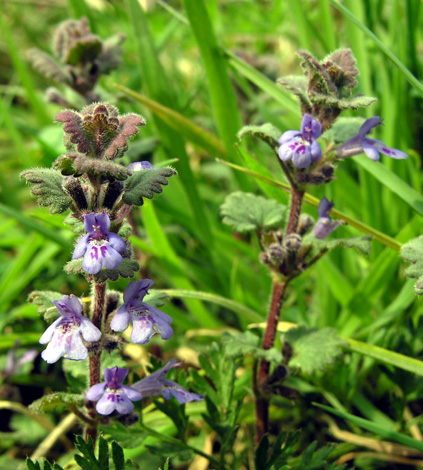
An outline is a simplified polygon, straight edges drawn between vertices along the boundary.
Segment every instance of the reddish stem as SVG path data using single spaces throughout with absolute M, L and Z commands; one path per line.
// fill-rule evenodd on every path
M 268 432 L 269 399 L 263 395 L 263 386 L 265 385 L 269 375 L 270 363 L 262 358 L 260 364 L 258 374 L 256 400 L 256 442 L 258 445 L 264 434 Z M 287 283 L 275 280 L 274 279 L 273 286 L 272 296 L 267 325 L 263 342 L 263 349 L 267 350 L 273 347 L 275 338 L 285 291 Z
M 304 191 L 303 191 L 291 186 L 291 199 L 290 212 L 287 226 L 286 231 L 286 235 L 296 232 L 298 227 L 298 222 L 301 211 L 302 202 L 304 194 Z
M 102 332 L 102 328 L 105 307 L 106 289 L 106 283 L 99 284 L 94 281 L 93 290 L 94 299 L 93 304 L 91 320 L 94 325 Z M 99 383 L 100 383 L 101 371 L 101 350 L 91 353 L 89 359 L 90 387 Z M 88 426 L 86 430 L 86 439 L 90 436 L 95 444 L 97 435 L 97 428 L 95 427 Z M 95 420 L 96 416 L 95 406 L 92 401 L 87 401 L 86 406 L 90 418 Z

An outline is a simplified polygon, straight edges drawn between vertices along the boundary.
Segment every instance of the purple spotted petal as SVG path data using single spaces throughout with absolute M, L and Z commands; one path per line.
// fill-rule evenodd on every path
M 72 334 L 66 339 L 65 344 L 65 350 L 63 355 L 66 359 L 77 360 L 85 360 L 88 356 L 88 351 L 81 338 L 79 332 L 75 332 L 77 333 Z
M 96 409 L 99 414 L 104 415 L 108 415 L 112 413 L 112 412 L 116 410 L 116 395 L 111 393 L 108 393 L 106 389 L 103 395 L 98 402 L 96 406 Z
M 95 245 L 90 245 L 86 252 L 82 264 L 82 268 L 89 274 L 97 274 L 101 270 L 102 264 L 102 258 L 99 246 Z
M 49 326 L 41 337 L 39 341 L 40 344 L 45 344 L 49 343 L 52 339 L 55 331 L 58 325 L 58 324 L 62 322 L 62 318 L 61 317 L 57 319 Z
M 139 316 L 132 315 L 133 323 L 133 327 L 131 335 L 131 341 L 136 344 L 143 344 L 148 343 L 155 332 L 153 322 L 143 315 Z
M 105 389 L 106 383 L 107 382 L 103 382 L 92 386 L 86 393 L 86 398 L 89 400 L 94 401 L 98 401 L 103 394 Z
M 126 244 L 122 238 L 118 235 L 112 232 L 108 232 L 107 236 L 108 236 L 110 246 L 120 253 L 124 252 L 126 249 Z
M 409 158 L 407 154 L 397 149 L 387 147 L 384 142 L 374 139 L 368 139 L 366 140 L 372 141 L 374 147 L 380 152 L 392 158 L 397 159 L 404 159 Z
M 113 248 L 108 244 L 100 246 L 100 252 L 102 259 L 102 264 L 105 268 L 110 269 L 115 269 L 119 266 L 122 261 L 122 257 L 120 253 Z
M 80 331 L 85 341 L 91 342 L 95 342 L 100 340 L 101 334 L 100 330 L 88 319 L 86 318 L 82 318 L 80 327 Z
M 88 247 L 88 242 L 89 234 L 86 234 L 79 240 L 77 244 L 73 253 L 72 259 L 77 259 L 82 257 L 86 251 Z
M 307 168 L 311 163 L 311 155 L 309 147 L 303 144 L 303 145 L 298 146 L 295 150 L 292 157 L 292 161 L 295 167 L 298 168 Z
M 121 414 L 128 414 L 132 412 L 134 408 L 134 404 L 130 401 L 122 389 L 122 394 L 118 396 L 116 396 L 116 410 Z
M 289 140 L 291 141 L 286 142 L 280 146 L 278 150 L 278 154 L 282 161 L 286 161 L 292 159 L 296 149 L 302 145 L 298 142 L 294 140 Z
M 199 401 L 203 399 L 201 395 L 194 393 L 189 392 L 178 384 L 174 382 L 169 380 L 165 380 L 163 393 L 164 397 L 168 400 L 172 395 L 180 403 L 182 404 L 193 401 Z
M 163 340 L 167 340 L 171 337 L 173 333 L 173 329 L 169 324 L 173 321 L 171 317 L 163 312 L 151 306 L 144 304 L 145 307 L 148 313 L 149 318 L 151 318 Z
M 150 162 L 146 161 L 143 161 L 139 162 L 134 162 L 129 165 L 128 164 L 128 169 L 132 171 L 148 170 L 153 169 L 155 168 L 153 166 Z
M 122 305 L 117 311 L 114 315 L 114 316 L 110 324 L 112 330 L 116 331 L 117 332 L 122 332 L 126 330 L 128 328 L 130 319 L 130 315 L 128 311 L 127 310 L 125 305 Z

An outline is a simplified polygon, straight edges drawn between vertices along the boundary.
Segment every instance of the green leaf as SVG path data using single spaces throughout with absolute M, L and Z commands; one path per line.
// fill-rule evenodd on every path
M 64 178 L 57 170 L 42 168 L 35 168 L 21 173 L 20 178 L 24 177 L 28 183 L 34 184 L 34 185 L 30 192 L 37 197 L 37 203 L 41 206 L 46 207 L 50 206 L 50 211 L 52 214 L 65 212 L 69 207 L 71 203 L 71 198 L 67 195 L 63 189 L 63 184 Z
M 39 306 L 37 311 L 40 315 L 44 315 L 44 320 L 50 320 L 55 318 L 59 315 L 57 310 L 54 304 L 52 304 L 52 300 L 59 300 L 62 298 L 62 294 L 54 291 L 34 291 L 29 294 L 28 298 L 28 302 L 33 303 Z
M 88 62 L 92 62 L 100 53 L 102 49 L 102 44 L 100 40 L 95 36 L 91 35 L 92 36 L 86 36 L 84 42 L 80 41 L 76 42 L 73 46 L 68 52 L 66 60 L 66 64 L 75 65 L 83 64 Z M 89 38 L 90 40 L 86 40 Z
M 417 279 L 417 282 L 415 283 L 414 290 L 417 295 L 423 295 L 423 236 L 421 236 L 411 240 L 403 245 L 400 252 L 400 255 L 406 262 L 411 263 L 411 266 L 407 267 L 405 271 L 405 275 L 410 278 Z
M 341 246 L 350 248 L 354 248 L 361 252 L 362 254 L 369 255 L 371 250 L 371 242 L 374 236 L 368 235 L 358 237 L 354 237 L 342 239 L 334 239 L 328 238 L 322 239 L 318 239 L 312 234 L 305 236 L 303 242 L 304 244 L 311 243 L 314 247 L 320 251 L 324 249 L 329 251 Z
M 312 105 L 307 92 L 308 85 L 308 81 L 306 77 L 302 75 L 292 75 L 290 76 L 286 76 L 278 79 L 277 82 L 279 84 L 289 91 L 291 91 L 299 100 L 301 105 L 307 108 L 311 108 Z
M 345 142 L 358 133 L 361 126 L 364 123 L 365 119 L 361 117 L 339 117 L 328 131 L 325 132 L 324 137 L 337 143 L 341 143 Z
M 143 198 L 152 199 L 155 194 L 159 194 L 163 191 L 162 186 L 168 185 L 168 180 L 166 179 L 178 173 L 172 167 L 164 167 L 150 170 L 142 170 L 134 172 L 124 183 L 124 191 L 123 200 L 126 204 L 135 205 L 143 205 Z
M 59 407 L 66 407 L 70 408 L 74 406 L 82 406 L 85 401 L 85 397 L 81 394 L 76 394 L 61 392 L 56 392 L 51 394 L 46 395 L 39 399 L 33 402 L 29 407 L 30 411 L 34 413 L 46 413 L 51 411 Z
M 100 272 L 93 276 L 99 284 L 108 280 L 115 281 L 119 280 L 119 276 L 125 278 L 134 278 L 135 274 L 140 268 L 139 264 L 135 261 L 124 257 L 122 261 L 117 268 L 112 270 L 110 269 L 102 268 Z
M 242 140 L 245 136 L 249 136 L 258 138 L 262 140 L 270 146 L 275 151 L 280 145 L 278 141 L 282 134 L 282 132 L 270 123 L 267 123 L 260 126 L 254 126 L 252 125 L 248 126 L 244 126 L 237 134 L 239 139 Z
M 284 335 L 284 341 L 292 346 L 293 350 L 293 356 L 289 362 L 289 366 L 301 369 L 305 373 L 311 373 L 317 370 L 324 369 L 327 365 L 332 364 L 335 360 L 343 351 L 343 347 L 346 346 L 345 340 L 337 336 L 335 330 L 331 328 L 326 328 L 319 330 L 300 325 L 299 327 L 291 329 Z
M 373 104 L 377 99 L 372 97 L 361 95 L 357 95 L 353 97 L 341 99 L 333 96 L 316 93 L 311 96 L 310 98 L 313 103 L 323 103 L 336 108 L 343 110 L 351 109 L 355 110 L 361 107 L 367 107 Z
M 225 351 L 225 355 L 229 357 L 243 357 L 247 355 L 251 355 L 256 358 L 262 358 L 268 361 L 271 361 L 279 363 L 282 361 L 282 356 L 280 351 L 274 348 L 267 350 L 262 349 L 260 342 L 260 338 L 256 335 L 249 331 L 247 331 L 237 335 L 232 335 L 226 332 L 223 333 L 221 341 Z
M 220 208 L 221 215 L 224 223 L 232 227 L 234 231 L 238 232 L 255 231 L 259 231 L 266 230 L 280 226 L 282 222 L 284 213 L 286 208 L 273 200 L 269 200 L 261 196 L 257 196 L 250 193 L 236 192 L 228 195 Z

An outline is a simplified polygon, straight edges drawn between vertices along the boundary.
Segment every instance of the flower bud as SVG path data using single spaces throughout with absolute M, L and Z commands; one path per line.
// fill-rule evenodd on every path
M 310 216 L 307 214 L 301 214 L 299 218 L 298 229 L 299 234 L 302 236 L 312 228 L 314 224 L 314 219 Z
M 300 235 L 295 233 L 292 233 L 286 236 L 284 246 L 290 251 L 297 251 L 301 246 L 301 241 L 302 239 Z

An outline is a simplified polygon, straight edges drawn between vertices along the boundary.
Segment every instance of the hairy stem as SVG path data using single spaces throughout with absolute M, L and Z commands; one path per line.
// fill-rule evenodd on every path
M 94 281 L 93 284 L 93 294 L 94 300 L 92 304 L 91 322 L 102 332 L 104 309 L 105 311 L 106 291 L 106 283 L 100 284 Z M 90 353 L 89 360 L 90 387 L 99 383 L 100 383 L 101 369 L 101 350 Z M 86 439 L 90 435 L 94 443 L 95 443 L 97 436 L 97 426 L 88 426 L 86 430 Z M 95 421 L 96 415 L 94 404 L 92 401 L 87 401 L 86 406 L 90 417 Z
M 298 222 L 301 211 L 302 203 L 304 195 L 304 191 L 299 189 L 295 187 L 291 187 L 291 199 L 290 212 L 287 226 L 286 231 L 286 235 L 296 232 L 298 227 Z
M 255 386 L 254 386 L 256 398 L 256 443 L 258 444 L 264 435 L 268 430 L 269 400 L 262 391 L 265 385 L 269 375 L 270 363 L 262 358 L 259 367 L 258 374 L 258 378 Z M 273 281 L 272 297 L 263 344 L 263 349 L 267 350 L 273 347 L 274 343 L 282 305 L 287 283 L 277 280 Z

